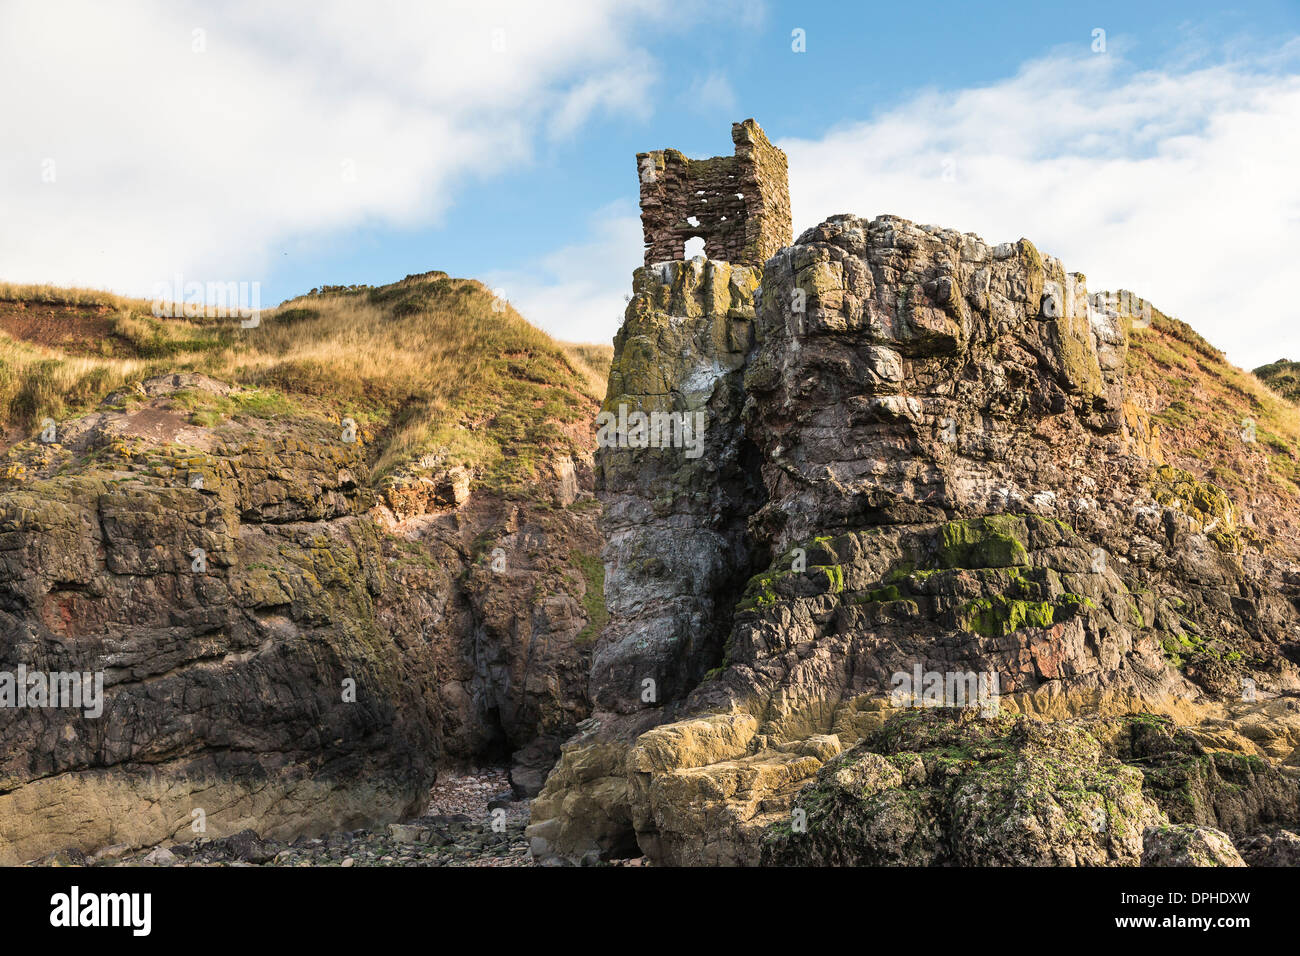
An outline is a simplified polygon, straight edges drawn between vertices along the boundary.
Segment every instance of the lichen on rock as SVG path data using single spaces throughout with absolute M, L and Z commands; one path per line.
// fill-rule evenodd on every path
M 725 440 L 716 457 L 691 466 L 599 450 L 615 574 L 609 580 L 611 617 L 597 660 L 632 663 L 592 670 L 596 718 L 553 773 L 533 814 L 538 859 L 589 861 L 640 851 L 657 864 L 888 863 L 1138 865 L 1147 834 L 1184 821 L 1223 828 L 1238 840 L 1300 818 L 1290 737 L 1271 737 L 1269 753 L 1242 731 L 1266 726 L 1240 698 L 1244 681 L 1278 703 L 1300 690 L 1287 632 L 1298 625 L 1294 543 L 1244 534 L 1232 495 L 1186 470 L 1181 446 L 1162 446 L 1147 394 L 1130 391 L 1130 377 L 1147 356 L 1130 339 L 1165 327 L 1094 303 L 1083 279 L 1024 240 L 991 247 L 974 236 L 888 217 L 831 216 L 764 262 L 748 345 L 727 351 L 714 401 Z M 632 380 L 656 383 L 636 401 L 664 401 L 717 336 L 710 311 L 679 291 L 725 268 L 711 261 L 638 272 L 606 403 L 621 400 Z M 897 691 L 915 676 L 944 689 L 997 687 L 992 699 L 926 700 Z M 659 741 L 695 739 L 697 722 L 747 729 L 725 748 L 663 746 Z M 692 575 L 672 549 L 706 535 L 722 561 Z M 1186 728 L 1141 757 L 1132 743 L 1146 725 Z M 635 696 L 635 678 L 670 673 L 669 690 L 648 703 Z M 599 780 L 581 781 L 571 768 L 594 751 L 604 754 Z M 568 802 L 580 800 L 601 824 L 589 829 Z M 662 350 L 641 329 L 665 330 Z M 671 672 L 665 660 L 697 662 Z

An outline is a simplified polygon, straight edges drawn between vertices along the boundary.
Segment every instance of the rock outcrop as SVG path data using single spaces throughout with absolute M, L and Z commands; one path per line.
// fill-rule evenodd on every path
M 1143 796 L 1141 771 L 1114 758 L 1099 741 L 1099 728 L 1084 721 L 1039 721 L 1022 715 L 985 718 L 970 710 L 953 719 L 934 711 L 911 711 L 889 723 L 861 745 L 822 766 L 813 781 L 795 800 L 796 812 L 774 826 L 762 849 L 762 862 L 781 865 L 1137 865 L 1142 858 L 1144 829 L 1167 823 L 1162 812 Z
M 741 319 L 725 262 L 662 263 L 637 270 L 605 406 L 707 408 L 709 437 L 704 456 L 689 461 L 673 449 L 600 447 L 596 455 L 609 522 L 607 593 L 612 618 L 597 647 L 590 691 L 597 711 L 570 743 L 533 809 L 532 852 L 543 861 L 591 861 L 638 853 L 665 864 L 906 863 L 1137 865 L 1144 857 L 1143 833 L 1172 825 L 1215 827 L 1237 839 L 1300 819 L 1300 678 L 1297 541 L 1285 531 L 1296 497 L 1290 444 L 1276 462 L 1250 460 L 1267 475 L 1247 497 L 1208 481 L 1177 428 L 1161 435 L 1172 414 L 1151 392 L 1155 364 L 1139 336 L 1183 337 L 1209 366 L 1222 356 L 1131 296 L 1089 297 L 1085 280 L 1025 241 L 989 246 L 974 236 L 888 217 L 834 216 L 756 268 L 755 320 Z M 662 693 L 638 698 L 638 682 L 649 679 Z M 1162 730 L 1134 732 L 1133 721 L 1156 721 Z
M 757 453 L 741 427 L 743 361 L 753 345 L 757 273 L 755 269 L 696 259 L 637 271 L 635 294 L 618 337 L 604 412 L 626 419 L 629 414 L 676 415 L 703 426 L 690 437 L 698 446 L 656 442 L 643 448 L 630 427 L 600 452 L 596 481 L 603 503 L 607 604 L 612 620 L 594 658 L 591 689 L 599 706 L 614 713 L 638 713 L 649 703 L 680 698 L 721 660 L 719 650 L 730 627 L 732 606 L 759 557 L 751 553 L 745 522 L 761 495 L 756 473 Z
M 388 822 L 420 811 L 439 765 L 516 754 L 517 789 L 536 793 L 562 742 L 586 716 L 593 586 L 581 560 L 598 549 L 590 462 L 555 461 L 526 496 L 473 491 L 464 472 L 427 479 L 428 495 L 418 479 L 371 488 L 364 431 L 298 412 L 195 426 L 185 408 L 244 391 L 203 376 L 184 374 L 151 379 L 107 400 L 96 413 L 59 423 L 54 435 L 9 448 L 0 489 L 0 674 L 96 675 L 103 682 L 99 710 L 10 703 L 0 713 L 0 864 L 13 864 L 67 848 L 86 850 L 220 836 L 253 827 L 262 837 L 283 838 Z
M 1145 832 L 1142 866 L 1199 867 L 1242 867 L 1247 866 L 1226 834 L 1212 828 L 1188 825 L 1153 827 Z

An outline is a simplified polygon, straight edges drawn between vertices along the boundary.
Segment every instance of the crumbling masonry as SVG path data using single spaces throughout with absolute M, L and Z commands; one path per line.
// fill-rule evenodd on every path
M 645 264 L 684 259 L 686 241 L 695 237 L 704 239 L 706 257 L 736 264 L 759 265 L 792 240 L 786 154 L 771 144 L 753 118 L 732 125 L 735 155 L 693 161 L 674 148 L 637 154 L 640 183 L 640 199 L 645 246 Z

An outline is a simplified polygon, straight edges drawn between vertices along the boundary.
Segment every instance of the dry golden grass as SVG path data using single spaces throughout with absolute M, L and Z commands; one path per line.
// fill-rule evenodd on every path
M 612 345 L 604 344 L 559 342 L 572 363 L 587 379 L 591 394 L 601 397 L 605 394 L 614 351 Z
M 430 272 L 385 287 L 305 295 L 263 312 L 257 328 L 241 329 L 239 319 L 158 319 L 149 314 L 150 302 L 44 287 L 0 287 L 0 295 L 48 303 L 107 306 L 112 312 L 112 341 L 79 356 L 16 341 L 0 332 L 0 420 L 30 430 L 44 415 L 57 418 L 86 409 L 123 384 L 163 372 L 192 371 L 297 397 L 301 406 L 333 418 L 352 417 L 377 438 L 372 451 L 378 476 L 418 458 L 473 468 L 484 478 L 507 484 L 530 478 L 540 452 L 579 452 L 577 438 L 588 426 L 603 394 L 611 348 L 557 343 L 494 297 L 482 284 Z
M 101 290 L 62 287 L 46 284 L 20 284 L 0 282 L 0 301 L 40 303 L 54 305 L 85 306 L 103 306 L 114 309 L 125 310 L 137 309 L 148 311 L 150 304 L 142 300 L 131 299 Z
M 1272 390 L 1292 402 L 1300 401 L 1300 363 L 1283 358 L 1254 369 L 1253 374 Z
M 18 342 L 0 332 L 0 427 L 17 427 L 30 430 L 45 417 L 59 418 L 68 411 L 86 407 L 98 401 L 105 395 L 129 382 L 147 375 L 148 365 L 144 361 L 71 356 Z

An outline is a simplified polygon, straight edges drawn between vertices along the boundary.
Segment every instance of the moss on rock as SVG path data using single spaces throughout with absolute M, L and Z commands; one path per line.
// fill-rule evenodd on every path
M 949 522 L 941 530 L 937 558 L 941 568 L 998 568 L 1028 565 L 1027 530 L 1024 519 L 1011 515 L 997 515 Z
M 1011 715 L 982 719 L 972 712 L 948 713 L 932 709 L 898 712 L 862 744 L 827 763 L 800 793 L 795 808 L 803 813 L 802 827 L 783 822 L 770 828 L 763 849 L 763 862 L 778 865 L 1134 865 L 1141 856 L 1143 829 L 1168 822 L 1142 791 L 1142 773 L 1105 753 L 1097 727 L 1086 721 L 1045 723 Z

